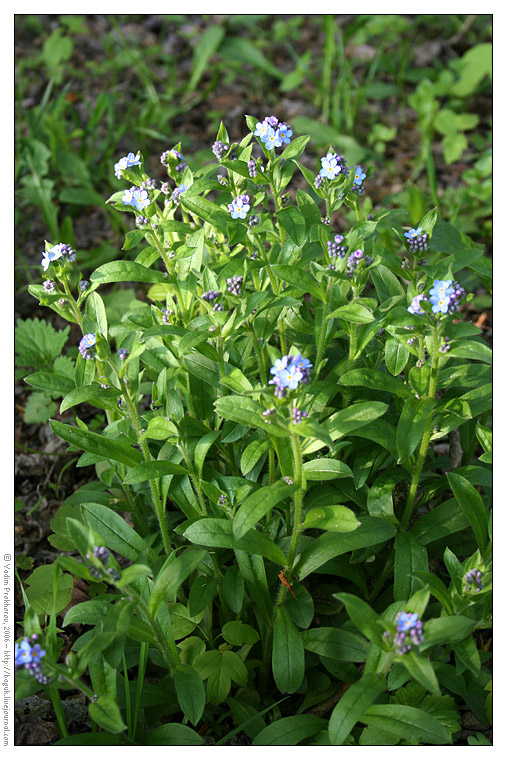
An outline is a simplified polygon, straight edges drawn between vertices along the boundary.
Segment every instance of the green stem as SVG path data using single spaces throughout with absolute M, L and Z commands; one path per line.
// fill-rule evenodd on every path
M 53 706 L 57 722 L 59 733 L 62 738 L 69 735 L 63 708 L 59 691 L 56 686 L 49 686 L 47 690 Z
M 432 432 L 432 413 L 433 409 L 430 409 L 428 415 L 420 446 L 405 508 L 400 527 L 402 531 L 405 531 L 409 522 L 412 512 L 419 482 L 422 472 Z M 438 367 L 438 326 L 432 326 L 433 344 L 433 352 L 431 372 L 427 398 L 434 402 L 437 381 Z
M 288 568 L 290 572 L 292 569 L 297 550 L 302 523 L 302 515 L 303 495 L 302 480 L 303 470 L 302 453 L 298 434 L 292 434 L 291 438 L 295 468 L 294 475 L 295 481 L 299 487 L 294 496 L 293 531 L 288 556 Z
M 148 445 L 145 439 L 141 440 L 142 432 L 140 421 L 137 409 L 130 397 L 128 390 L 122 377 L 117 373 L 118 380 L 138 439 L 146 463 L 152 460 Z M 158 520 L 164 546 L 164 549 L 167 555 L 171 550 L 171 543 L 169 537 L 165 520 L 164 507 L 162 496 L 159 490 L 158 483 L 154 478 L 149 480 L 152 497 Z M 116 373 L 114 366 L 110 364 L 110 365 Z
M 326 321 L 329 308 L 329 298 L 332 286 L 332 280 L 330 277 L 329 279 L 326 291 L 326 300 L 324 306 L 324 310 L 321 328 L 319 334 L 317 344 L 317 354 L 315 363 L 316 373 L 318 375 L 319 370 L 324 351 L 327 332 L 327 325 Z
M 71 293 L 65 273 L 62 274 L 60 281 L 63 285 L 66 295 L 67 293 L 68 300 L 70 304 L 80 328 L 82 331 L 82 317 L 79 309 L 74 298 Z
M 185 460 L 185 462 L 189 471 L 191 480 L 197 495 L 201 509 L 202 515 L 207 515 L 207 511 L 201 487 L 199 478 L 198 478 L 192 463 L 184 446 L 181 440 L 177 445 Z

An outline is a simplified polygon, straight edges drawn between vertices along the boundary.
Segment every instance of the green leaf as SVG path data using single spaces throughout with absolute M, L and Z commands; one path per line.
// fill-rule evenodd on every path
M 144 743 L 149 746 L 199 746 L 203 744 L 203 740 L 199 734 L 188 726 L 177 723 L 166 723 L 156 728 L 145 736 Z
M 426 689 L 434 694 L 440 694 L 439 684 L 433 666 L 430 661 L 413 651 L 411 651 L 403 655 L 401 661 L 412 677 Z
M 329 314 L 329 318 L 337 318 L 345 320 L 345 321 L 360 324 L 366 324 L 374 321 L 375 319 L 374 315 L 368 308 L 361 304 L 355 303 L 348 303 L 336 309 Z
M 191 76 L 187 83 L 186 90 L 191 94 L 195 89 L 206 69 L 211 56 L 217 51 L 225 35 L 225 30 L 222 26 L 210 25 L 203 33 L 194 49 L 191 71 Z
M 311 509 L 306 513 L 302 530 L 307 530 L 311 528 L 316 528 L 333 532 L 350 532 L 357 529 L 360 523 L 353 511 L 346 507 L 341 505 L 324 505 L 326 506 L 316 507 Z
M 420 741 L 432 745 L 447 744 L 451 742 L 451 734 L 438 720 L 429 715 L 421 709 L 404 705 L 374 705 L 368 708 L 359 720 L 367 725 L 376 726 L 403 739 L 411 741 Z
M 304 648 L 321 656 L 336 660 L 340 660 L 352 662 L 364 662 L 367 656 L 369 644 L 364 638 L 352 632 L 335 628 L 325 627 L 321 627 L 301 632 Z
M 111 509 L 101 504 L 91 503 L 84 503 L 81 508 L 84 521 L 102 538 L 105 545 L 110 549 L 135 562 L 140 553 L 149 552 L 149 547 L 134 529 L 119 515 Z
M 239 614 L 243 605 L 244 593 L 244 580 L 238 568 L 234 566 L 230 566 L 225 573 L 223 580 L 223 594 L 225 602 L 235 614 Z
M 470 618 L 463 616 L 454 615 L 448 617 L 434 618 L 424 623 L 424 642 L 419 646 L 421 652 L 437 644 L 444 642 L 451 644 L 461 641 L 471 634 L 475 629 L 476 625 L 476 621 Z
M 372 369 L 356 369 L 345 373 L 339 380 L 339 384 L 347 386 L 361 386 L 383 391 L 388 393 L 392 393 L 401 397 L 407 398 L 412 395 L 410 390 L 401 379 L 393 377 L 387 373 Z
M 285 481 L 281 480 L 271 485 L 262 487 L 248 496 L 237 512 L 233 520 L 233 533 L 235 539 L 241 539 L 247 531 L 254 527 L 257 522 L 261 520 L 264 515 L 281 501 L 295 492 L 299 486 L 296 485 L 287 485 Z
M 396 535 L 395 544 L 394 585 L 393 592 L 395 601 L 407 600 L 421 585 L 415 581 L 412 576 L 417 571 L 427 572 L 428 568 L 428 558 L 426 549 L 409 533 L 400 532 Z
M 460 507 L 471 526 L 475 536 L 482 556 L 485 557 L 486 553 L 488 537 L 488 521 L 486 511 L 481 497 L 476 489 L 463 477 L 455 473 L 448 473 L 447 476 L 449 482 Z
M 313 736 L 326 727 L 327 721 L 310 714 L 300 714 L 279 719 L 270 724 L 257 735 L 252 742 L 252 746 L 295 746 L 300 742 Z
M 302 247 L 306 240 L 306 223 L 305 218 L 299 209 L 294 206 L 288 206 L 290 207 L 280 209 L 277 213 L 278 218 L 290 239 L 299 247 Z
M 301 135 L 291 140 L 290 144 L 285 147 L 283 151 L 278 158 L 281 160 L 287 161 L 289 159 L 295 159 L 300 157 L 310 139 L 309 135 Z M 320 222 L 320 215 L 318 220 Z
M 117 461 L 130 467 L 133 467 L 143 459 L 142 453 L 128 444 L 118 440 L 107 438 L 106 436 L 61 423 L 54 420 L 50 420 L 50 425 L 54 433 L 64 440 L 80 449 L 98 455 L 107 459 Z
M 304 293 L 308 292 L 318 299 L 324 302 L 327 300 L 324 292 L 317 282 L 306 270 L 296 266 L 284 265 L 272 265 L 271 269 L 277 277 L 295 287 Z
M 283 693 L 294 693 L 302 683 L 305 671 L 303 642 L 300 633 L 290 619 L 287 610 L 283 607 L 277 607 L 273 630 L 273 645 L 272 660 L 273 676 L 278 689 Z
M 452 357 L 470 359 L 485 362 L 491 365 L 492 361 L 492 351 L 486 344 L 477 340 L 460 340 L 452 342 L 451 348 L 446 355 Z
M 130 470 L 125 477 L 123 482 L 128 485 L 143 482 L 168 475 L 189 474 L 189 471 L 183 466 L 164 460 L 155 460 L 157 461 L 142 462 Z
M 367 639 L 384 649 L 386 647 L 385 640 L 383 636 L 384 631 L 384 627 L 379 621 L 380 616 L 370 606 L 366 601 L 354 595 L 346 593 L 335 593 L 333 596 L 344 604 L 348 614 L 355 626 L 365 635 Z
M 405 461 L 414 452 L 422 437 L 432 411 L 433 405 L 433 401 L 427 398 L 419 399 L 413 397 L 406 400 L 401 413 L 396 431 L 396 442 L 399 461 Z
M 164 599 L 174 601 L 178 590 L 183 582 L 201 563 L 206 555 L 205 551 L 188 548 L 175 558 L 173 555 L 164 564 L 156 578 L 150 593 L 148 604 L 151 614 L 156 617 L 161 604 Z
M 262 414 L 265 408 L 260 404 L 249 397 L 235 396 L 231 395 L 220 398 L 215 401 L 215 407 L 218 414 L 226 419 L 231 420 L 248 426 L 266 429 L 266 419 Z M 271 434 L 278 435 L 289 436 L 289 432 L 272 422 L 269 428 Z
M 212 601 L 216 594 L 217 588 L 217 579 L 204 576 L 199 576 L 192 584 L 189 595 L 189 611 L 191 616 L 197 615 L 205 609 Z
M 333 710 L 329 722 L 329 735 L 332 745 L 343 745 L 347 737 L 354 727 L 358 720 L 360 720 L 365 711 L 386 688 L 386 681 L 384 677 L 380 677 L 375 673 L 367 672 L 362 675 L 360 679 L 349 687 Z
M 54 612 L 58 614 L 68 606 L 72 598 L 73 580 L 71 575 L 63 573 L 61 569 L 53 564 L 43 565 L 36 568 L 26 579 L 26 595 L 29 605 L 37 615 L 52 615 L 54 604 Z M 54 583 L 56 588 L 56 592 L 54 597 Z
M 388 540 L 394 536 L 396 532 L 395 526 L 383 519 L 363 517 L 360 525 L 355 531 L 348 533 L 326 533 L 311 542 L 302 552 L 295 568 L 294 572 L 301 580 L 328 561 L 349 551 L 379 544 Z
M 71 392 L 75 387 L 73 380 L 66 376 L 59 373 L 48 371 L 40 371 L 27 375 L 24 379 L 27 384 L 33 387 L 53 393 L 51 394 L 65 395 Z
M 206 702 L 206 695 L 203 683 L 201 678 L 195 669 L 189 664 L 180 663 L 174 671 L 173 674 L 174 683 L 179 704 L 186 718 L 194 725 L 198 723 L 203 714 Z
M 115 700 L 111 696 L 101 695 L 96 702 L 91 702 L 88 707 L 90 718 L 107 731 L 114 734 L 119 733 L 127 729 L 127 725 L 123 722 L 119 708 Z
M 451 595 L 442 580 L 437 576 L 425 570 L 415 568 L 409 572 L 415 577 L 427 584 L 432 595 L 440 601 L 448 615 L 452 615 L 454 611 L 454 608 Z
M 395 376 L 399 375 L 405 368 L 408 362 L 410 355 L 408 349 L 395 338 L 390 338 L 386 341 L 385 350 L 385 355 L 386 367 L 391 374 Z
M 348 466 L 344 463 L 333 459 L 323 458 L 319 458 L 308 461 L 303 464 L 303 471 L 306 479 L 312 481 L 319 480 L 333 480 L 337 478 L 348 477 L 352 477 L 352 472 Z
M 244 476 L 251 471 L 261 457 L 268 449 L 270 445 L 269 439 L 262 440 L 255 440 L 248 444 L 248 445 L 244 450 L 241 457 L 240 465 L 241 471 Z
M 284 566 L 287 561 L 285 556 L 279 548 L 267 535 L 251 529 L 238 540 L 233 537 L 232 524 L 229 520 L 218 518 L 203 518 L 195 522 L 186 529 L 183 535 L 192 543 L 210 547 L 234 549 L 239 549 L 252 554 L 258 554 L 266 557 L 275 563 Z
M 96 401 L 102 402 L 103 399 L 108 399 L 115 400 L 122 392 L 115 388 L 111 388 L 105 389 L 101 388 L 99 384 L 92 384 L 79 387 L 74 389 L 64 397 L 60 405 L 60 414 L 72 407 L 79 404 L 92 401 L 95 406 L 97 406 Z
M 258 641 L 260 637 L 257 631 L 253 627 L 238 620 L 226 622 L 222 629 L 222 635 L 227 642 L 235 646 L 242 646 L 243 644 L 252 645 Z
M 96 269 L 91 275 L 90 280 L 94 283 L 129 282 L 162 283 L 168 281 L 162 272 L 150 269 L 138 263 L 130 261 L 119 260 L 104 264 Z
M 223 210 L 205 198 L 198 196 L 189 197 L 184 193 L 180 199 L 181 206 L 218 229 L 222 233 L 227 235 L 228 231 L 228 226 L 231 221 L 231 217 Z

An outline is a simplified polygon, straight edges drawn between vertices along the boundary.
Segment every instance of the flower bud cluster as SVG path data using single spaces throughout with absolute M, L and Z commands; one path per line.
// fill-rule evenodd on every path
M 341 259 L 345 257 L 347 249 L 347 245 L 342 245 L 344 239 L 343 235 L 338 234 L 334 236 L 333 241 L 327 241 L 328 254 L 330 258 L 339 258 Z
M 215 141 L 212 146 L 212 151 L 218 161 L 221 161 L 229 149 L 229 145 L 225 144 L 221 141 Z
M 292 412 L 292 423 L 297 424 L 301 423 L 302 419 L 307 417 L 308 413 L 305 411 L 301 411 L 293 407 Z
M 473 591 L 478 592 L 483 589 L 482 576 L 482 572 L 476 568 L 475 568 L 465 573 L 463 580 L 465 584 L 464 589 L 469 592 L 473 590 Z
M 241 289 L 243 281 L 243 277 L 234 275 L 232 278 L 227 278 L 227 286 L 228 284 L 227 290 L 234 295 L 239 296 L 241 293 Z
M 362 261 L 366 267 L 373 264 L 374 258 L 364 254 L 364 253 L 360 248 L 349 255 L 347 262 L 347 267 L 346 271 L 349 276 L 352 276 Z

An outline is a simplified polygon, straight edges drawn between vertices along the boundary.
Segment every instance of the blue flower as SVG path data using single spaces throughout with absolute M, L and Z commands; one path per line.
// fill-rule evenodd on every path
M 281 147 L 282 143 L 280 139 L 278 129 L 276 132 L 271 126 L 265 135 L 261 139 L 265 144 L 268 149 L 271 149 L 277 147 Z
M 286 369 L 287 365 L 288 358 L 289 357 L 285 356 L 280 359 L 275 360 L 274 365 L 270 370 L 270 373 L 276 376 L 281 371 Z
M 258 136 L 261 137 L 261 140 L 266 136 L 268 131 L 271 127 L 267 119 L 264 119 L 263 122 L 257 122 L 255 131 L 254 132 L 254 136 Z
M 20 644 L 16 643 L 15 646 L 15 665 L 19 667 L 19 666 L 26 665 L 32 662 L 32 650 L 31 646 L 27 640 L 23 640 Z
M 366 177 L 366 175 L 363 171 L 361 167 L 362 166 L 357 166 L 356 169 L 353 184 L 357 186 L 361 186 L 363 181 Z
M 397 618 L 397 630 L 401 632 L 405 632 L 415 627 L 418 620 L 418 613 L 413 613 L 401 612 Z
M 277 384 L 282 388 L 287 388 L 294 390 L 297 388 L 300 381 L 303 377 L 303 373 L 292 363 L 287 368 L 279 371 L 276 376 L 278 382 Z
M 280 140 L 282 144 L 290 144 L 290 137 L 292 136 L 293 132 L 288 125 L 284 124 L 279 124 L 277 132 Z
M 50 263 L 62 257 L 66 252 L 66 248 L 67 248 L 65 244 L 60 243 L 55 245 L 48 251 L 44 251 L 42 254 L 43 258 L 41 262 L 44 271 L 47 271 Z
M 449 305 L 451 300 L 449 296 L 441 295 L 443 296 L 437 297 L 432 296 L 430 300 L 432 304 L 432 313 L 441 313 L 446 314 L 449 309 Z
M 88 351 L 95 346 L 96 342 L 96 333 L 89 333 L 84 335 L 79 344 L 78 350 L 85 359 L 89 359 L 93 358 L 93 352 Z
M 250 210 L 249 199 L 249 195 L 243 195 L 236 197 L 228 207 L 232 218 L 235 219 L 239 218 L 241 219 L 245 219 L 248 211 Z
M 299 354 L 294 358 L 292 363 L 298 368 L 301 370 L 305 370 L 310 368 L 314 366 L 310 363 L 309 359 L 303 358 L 301 354 Z
M 140 165 L 140 155 L 138 152 L 135 156 L 133 152 L 129 152 L 127 156 L 123 157 L 115 164 L 114 168 L 117 178 L 121 178 L 122 171 L 133 166 Z
M 136 188 L 133 192 L 133 197 L 131 203 L 138 211 L 141 211 L 151 203 L 147 190 L 143 189 L 138 189 Z
M 432 288 L 429 292 L 430 296 L 437 300 L 444 296 L 448 296 L 452 295 L 455 291 L 452 280 L 435 280 Z
M 133 203 L 134 193 L 136 189 L 135 187 L 131 187 L 130 189 L 126 189 L 123 196 L 122 197 L 122 201 L 124 205 L 133 205 Z
M 422 230 L 422 228 L 420 227 L 416 229 L 412 228 L 407 232 L 404 233 L 404 236 L 408 239 L 414 238 L 421 234 Z
M 338 162 L 336 154 L 328 153 L 325 158 L 321 158 L 322 167 L 320 171 L 320 176 L 331 180 L 335 178 L 342 170 L 341 166 Z

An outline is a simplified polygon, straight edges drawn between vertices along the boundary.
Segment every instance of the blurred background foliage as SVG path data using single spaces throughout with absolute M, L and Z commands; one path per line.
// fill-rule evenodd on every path
M 44 239 L 67 242 L 78 249 L 84 272 L 116 257 L 125 215 L 116 215 L 103 201 L 123 184 L 114 176 L 113 163 L 130 150 L 143 152 L 146 168 L 156 180 L 165 179 L 159 154 L 180 141 L 191 169 L 214 160 L 210 148 L 222 119 L 233 141 L 245 135 L 244 115 L 249 113 L 261 118 L 272 113 L 291 124 L 295 134 L 308 133 L 313 141 L 306 164 L 316 170 L 319 157 L 331 144 L 351 162 L 375 167 L 365 195 L 366 213 L 381 204 L 388 207 L 408 206 L 414 224 L 431 206 L 437 206 L 441 216 L 489 250 L 491 243 L 492 16 L 484 15 L 17 15 L 16 20 L 16 285 L 19 295 L 40 276 L 39 259 Z M 490 300 L 486 294 L 480 306 L 487 308 Z

